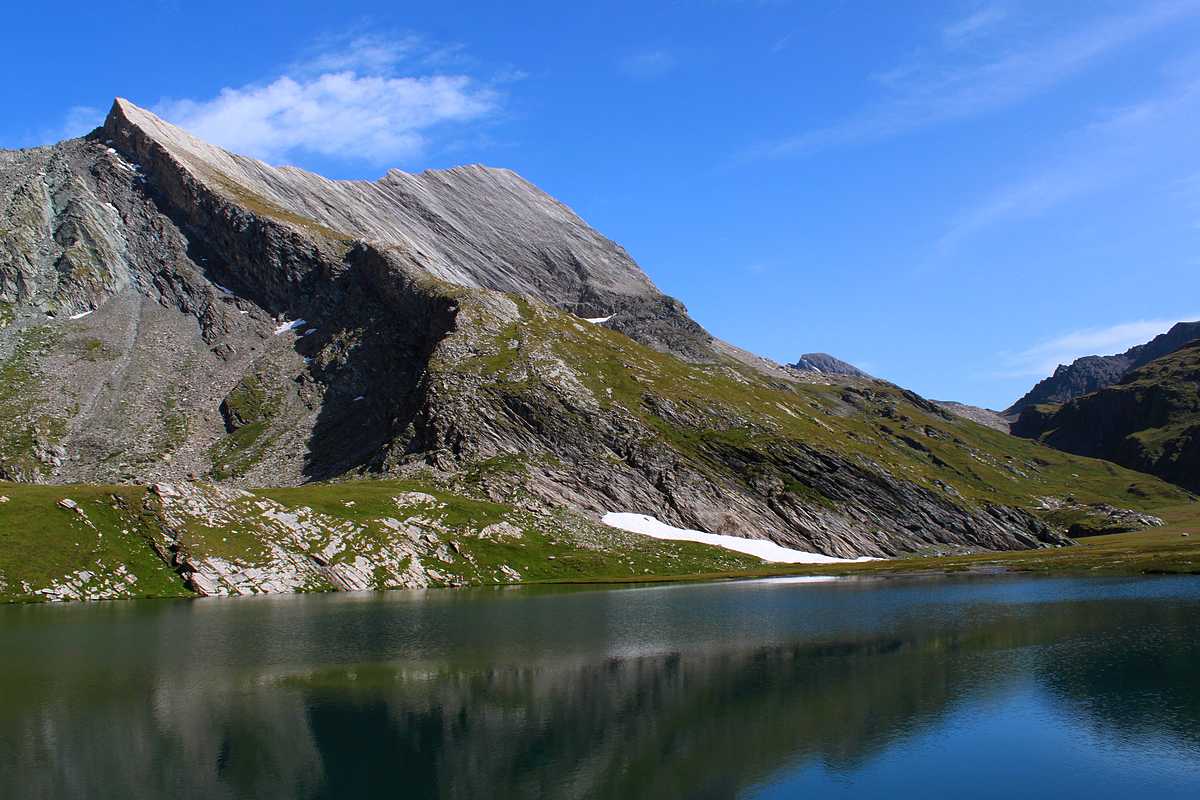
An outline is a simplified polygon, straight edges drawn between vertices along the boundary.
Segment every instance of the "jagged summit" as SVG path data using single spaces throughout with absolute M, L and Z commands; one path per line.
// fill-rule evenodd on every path
M 869 379 L 873 377 L 851 364 L 826 353 L 809 353 L 802 355 L 795 364 L 788 365 L 795 369 L 801 371 L 813 372 L 828 375 L 835 375 Z
M 625 325 L 650 343 L 694 357 L 704 357 L 710 337 L 687 316 L 681 304 L 662 295 L 623 248 L 593 230 L 570 209 L 512 171 L 475 165 L 410 174 L 393 168 L 377 181 L 334 180 L 294 167 L 276 167 L 211 145 L 124 99 L 116 99 L 99 135 L 119 150 L 153 162 L 153 149 L 162 151 L 210 189 L 308 232 L 317 224 L 330 236 L 365 240 L 411 252 L 427 272 L 450 283 L 533 296 L 588 319 L 624 310 L 614 325 Z

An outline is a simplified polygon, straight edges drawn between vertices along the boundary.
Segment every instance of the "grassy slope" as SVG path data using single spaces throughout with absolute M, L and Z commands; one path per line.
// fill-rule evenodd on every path
M 0 600 L 27 598 L 26 586 L 33 591 L 66 581 L 77 585 L 85 592 L 104 592 L 118 583 L 126 585 L 121 594 L 132 597 L 184 596 L 189 594 L 169 567 L 152 550 L 149 538 L 153 531 L 152 522 L 141 513 L 142 488 L 134 487 L 16 485 L 0 482 L 0 496 L 9 500 L 0 504 Z M 66 497 L 77 503 L 81 513 L 59 507 L 58 502 Z M 130 585 L 122 576 L 129 572 L 138 579 Z M 91 572 L 91 577 L 79 576 L 81 571 Z
M 713 457 L 719 450 L 754 456 L 754 467 L 771 473 L 806 501 L 828 504 L 833 500 L 813 495 L 812 487 L 798 486 L 772 462 L 772 454 L 788 443 L 801 443 L 858 461 L 878 464 L 895 477 L 935 490 L 939 481 L 952 485 L 967 505 L 994 503 L 1031 508 L 1039 496 L 1072 497 L 1079 503 L 1103 502 L 1144 511 L 1188 500 L 1186 493 L 1155 478 L 1102 461 L 1068 454 L 921 406 L 900 388 L 883 384 L 863 384 L 864 393 L 848 393 L 842 386 L 779 380 L 732 361 L 717 365 L 690 364 L 639 344 L 615 332 L 516 298 L 523 320 L 497 336 L 498 343 L 517 339 L 519 348 L 499 346 L 466 363 L 436 367 L 469 370 L 490 380 L 492 391 L 519 394 L 530 389 L 538 370 L 513 369 L 524 355 L 547 345 L 574 370 L 603 407 L 619 403 L 694 463 L 714 471 L 729 469 Z M 669 401 L 688 425 L 662 417 L 646 399 L 651 396 Z
M 306 507 L 333 518 L 366 524 L 397 512 L 390 498 L 401 491 L 428 491 L 446 505 L 441 517 L 461 545 L 461 559 L 434 565 L 452 575 L 452 582 L 480 584 L 509 582 L 496 572 L 501 564 L 521 570 L 523 583 L 605 583 L 805 575 L 885 576 L 891 574 L 1002 570 L 1065 574 L 1200 574 L 1200 504 L 1192 503 L 1157 510 L 1169 524 L 1149 531 L 1088 538 L 1071 548 L 832 565 L 765 565 L 755 559 L 698 544 L 663 542 L 604 528 L 579 528 L 579 521 L 555 519 L 542 526 L 504 506 L 451 494 L 411 482 L 374 481 L 264 490 L 257 494 L 292 508 Z M 155 516 L 143 510 L 144 489 L 136 487 L 37 486 L 0 484 L 0 495 L 10 499 L 0 505 L 0 601 L 38 600 L 37 589 L 68 583 L 100 598 L 117 585 L 116 597 L 180 597 L 192 594 L 149 545 L 159 533 Z M 228 528 L 188 530 L 190 547 L 245 563 L 253 563 L 260 542 L 244 538 L 250 519 Z M 484 540 L 473 534 L 483 527 L 504 520 L 526 521 L 521 538 L 504 541 Z M 60 508 L 56 503 L 65 496 L 77 502 L 84 514 Z M 93 575 L 85 581 L 79 577 L 82 569 Z M 128 584 L 125 574 L 135 575 L 137 583 Z

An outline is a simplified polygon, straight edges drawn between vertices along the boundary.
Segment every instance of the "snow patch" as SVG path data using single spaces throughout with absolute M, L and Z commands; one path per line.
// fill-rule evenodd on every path
M 869 557 L 846 559 L 782 547 L 771 541 L 708 533 L 670 526 L 651 516 L 632 513 L 610 512 L 604 515 L 601 521 L 609 526 L 663 540 L 699 542 L 759 557 L 766 561 L 780 563 L 830 564 L 838 563 L 850 563 L 877 560 Z
M 275 329 L 274 334 L 278 336 L 288 332 L 302 328 L 307 324 L 307 320 L 299 319 L 300 320 L 290 321 L 285 320 Z
M 233 291 L 219 284 L 213 283 L 214 287 L 224 294 L 229 295 L 234 295 Z
M 613 318 L 616 314 L 607 316 L 594 318 L 582 318 L 587 322 L 595 324 L 600 324 L 605 323 Z
M 91 310 L 86 311 L 78 313 L 73 315 L 69 317 L 69 320 L 79 320 L 91 315 L 95 311 Z

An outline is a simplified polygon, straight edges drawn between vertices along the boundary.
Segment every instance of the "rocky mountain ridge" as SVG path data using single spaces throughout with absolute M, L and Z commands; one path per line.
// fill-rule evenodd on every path
M 205 481 L 248 488 L 388 476 L 446 485 L 516 508 L 644 512 L 681 527 L 740 535 L 837 556 L 1057 545 L 1068 540 L 1041 518 L 1032 498 L 1074 492 L 1083 501 L 1137 507 L 1175 491 L 1144 476 L 1061 454 L 981 428 L 897 387 L 856 375 L 808 377 L 711 338 L 676 301 L 659 293 L 625 252 L 512 172 L 476 167 L 410 176 L 393 172 L 376 183 L 331 181 L 293 168 L 276 168 L 214 148 L 120 99 L 101 128 L 87 138 L 0 156 L 0 479 L 89 484 Z
M 1170 330 L 1141 345 L 1137 345 L 1120 354 L 1105 356 L 1093 355 L 1080 358 L 1068 365 L 1059 365 L 1053 375 L 1041 381 L 1001 414 L 1014 421 L 1025 408 L 1041 404 L 1059 404 L 1115 384 L 1132 371 L 1200 337 L 1200 322 L 1181 322 L 1172 326 Z
M 1154 474 L 1194 492 L 1200 492 L 1200 340 L 1194 340 L 1170 353 L 1129 372 L 1116 383 L 1060 405 L 1039 405 L 1025 408 L 1013 427 L 1013 434 L 1035 439 L 1063 451 L 1106 459 L 1143 472 Z

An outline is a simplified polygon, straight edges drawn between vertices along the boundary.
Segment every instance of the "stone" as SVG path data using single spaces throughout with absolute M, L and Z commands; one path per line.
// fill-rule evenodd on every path
M 74 511 L 78 510 L 78 504 L 73 500 L 69 498 L 62 498 L 57 503 L 58 507 L 68 510 Z
M 186 584 L 200 596 L 212 596 L 219 593 L 218 586 L 215 580 L 209 576 L 199 572 L 190 572 L 183 575 Z

